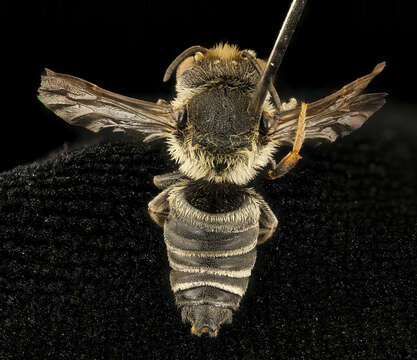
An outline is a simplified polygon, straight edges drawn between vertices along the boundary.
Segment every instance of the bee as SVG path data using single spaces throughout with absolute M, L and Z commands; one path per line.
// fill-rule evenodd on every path
M 164 229 L 164 238 L 171 270 L 170 283 L 184 322 L 191 323 L 191 334 L 216 336 L 222 324 L 231 323 L 233 312 L 237 310 L 244 294 L 256 259 L 256 246 L 268 240 L 275 232 L 278 221 L 268 204 L 249 184 L 261 171 L 270 179 L 280 178 L 289 172 L 301 158 L 300 149 L 304 143 L 317 144 L 333 142 L 357 129 L 384 104 L 386 93 L 361 94 L 372 79 L 384 69 L 385 63 L 379 63 L 372 72 L 348 84 L 335 93 L 308 104 L 292 99 L 282 104 L 273 81 L 305 4 L 305 0 L 293 0 L 268 61 L 260 60 L 253 50 L 240 50 L 236 45 L 220 44 L 210 48 L 195 46 L 186 49 L 169 65 L 163 80 L 167 81 L 176 73 L 176 97 L 171 101 L 159 100 L 155 103 L 131 98 L 108 91 L 79 78 L 46 70 L 41 80 L 38 98 L 44 105 L 70 124 L 87 128 L 96 133 L 108 127 L 115 132 L 131 132 L 145 134 L 143 142 L 165 139 L 169 155 L 179 165 L 176 171 L 154 177 L 154 184 L 162 191 L 147 205 L 151 218 Z M 291 145 L 291 151 L 277 163 L 273 155 L 281 145 Z

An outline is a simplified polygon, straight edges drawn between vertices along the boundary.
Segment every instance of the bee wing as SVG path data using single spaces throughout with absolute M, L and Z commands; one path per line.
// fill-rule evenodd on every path
M 82 79 L 64 74 L 56 73 L 46 68 L 44 73 L 41 77 L 41 84 L 38 90 L 38 99 L 49 109 L 69 124 L 84 127 L 94 132 L 98 132 L 105 128 L 112 128 L 114 132 L 120 131 L 124 132 L 129 130 L 147 135 L 144 141 L 151 141 L 168 136 L 176 130 L 175 115 L 169 103 L 154 103 L 131 98 L 108 91 Z
M 360 94 L 367 87 L 371 80 L 383 70 L 385 66 L 385 61 L 377 65 L 371 73 L 360 78 L 348 84 L 335 93 L 309 104 L 307 110 L 304 142 L 316 145 L 326 142 L 334 142 L 339 136 L 342 137 L 361 127 L 365 121 L 385 103 L 385 99 L 386 93 Z M 295 139 L 298 123 L 298 117 L 301 107 L 299 106 L 294 109 L 282 113 L 279 116 L 275 125 L 271 127 L 266 136 L 269 140 L 279 144 L 292 145 Z

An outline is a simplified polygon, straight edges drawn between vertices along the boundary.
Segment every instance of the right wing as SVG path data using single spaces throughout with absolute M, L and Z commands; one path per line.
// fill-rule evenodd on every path
M 41 85 L 38 90 L 38 99 L 49 109 L 69 124 L 84 127 L 96 133 L 105 128 L 112 128 L 114 132 L 124 132 L 129 130 L 146 134 L 145 142 L 147 142 L 166 137 L 176 132 L 178 114 L 174 113 L 169 103 L 153 103 L 124 96 L 102 89 L 91 83 L 76 77 L 64 74 L 56 73 L 46 68 L 41 78 Z
M 305 129 L 305 138 L 304 142 L 316 145 L 326 142 L 334 142 L 339 136 L 342 137 L 361 127 L 368 118 L 380 108 L 384 105 L 386 93 L 381 93 L 361 94 L 375 76 L 382 72 L 385 66 L 385 61 L 377 65 L 372 72 L 346 85 L 338 91 L 314 102 L 308 104 Z M 266 136 L 270 140 L 279 144 L 292 145 L 296 136 L 296 132 L 298 127 L 298 118 L 300 111 L 300 105 L 294 109 L 280 113 L 277 118 L 275 124 L 272 124 Z

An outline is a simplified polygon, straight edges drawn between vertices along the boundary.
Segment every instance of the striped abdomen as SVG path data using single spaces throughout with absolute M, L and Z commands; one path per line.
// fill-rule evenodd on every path
M 177 305 L 181 308 L 183 320 L 191 322 L 193 334 L 207 333 L 212 336 L 216 335 L 221 324 L 232 320 L 232 311 L 237 309 L 240 301 L 246 290 L 251 272 L 256 260 L 256 246 L 259 229 L 259 207 L 248 194 L 241 208 L 234 211 L 222 214 L 210 214 L 192 207 L 185 199 L 183 190 L 179 189 L 171 193 L 170 200 L 170 213 L 164 228 L 164 236 L 170 265 L 172 269 L 170 276 L 171 286 L 176 298 Z

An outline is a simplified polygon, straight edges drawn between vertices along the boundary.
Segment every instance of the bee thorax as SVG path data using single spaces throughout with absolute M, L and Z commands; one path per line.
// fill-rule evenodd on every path
M 259 136 L 259 124 L 257 119 L 250 115 L 247 111 L 250 98 L 248 94 L 240 89 L 229 87 L 215 87 L 208 88 L 191 98 L 187 105 L 187 114 L 186 125 L 178 137 L 174 136 L 168 140 L 169 150 L 172 156 L 180 165 L 180 171 L 187 176 L 195 180 L 203 179 L 214 182 L 231 183 L 242 185 L 251 180 L 256 174 L 259 169 L 266 165 L 275 150 L 275 144 L 263 144 Z

